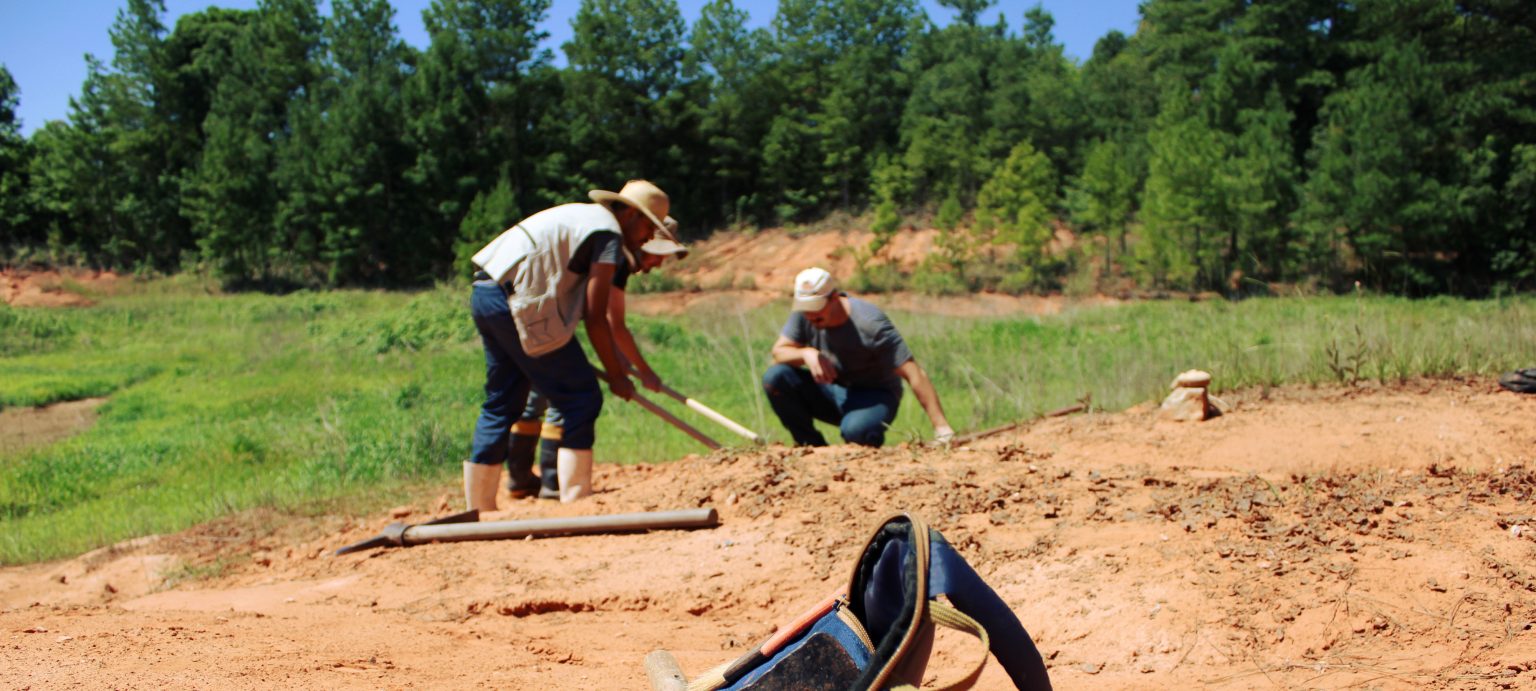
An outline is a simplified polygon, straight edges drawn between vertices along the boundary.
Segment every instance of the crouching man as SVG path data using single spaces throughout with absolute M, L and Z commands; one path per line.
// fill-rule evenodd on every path
M 828 443 L 812 421 L 818 420 L 838 426 L 845 442 L 879 448 L 884 442 L 887 429 L 895 418 L 902 398 L 902 379 L 907 382 L 932 423 L 936 441 L 948 442 L 954 434 L 943 412 L 936 390 L 888 317 L 876 306 L 837 290 L 834 278 L 824 269 L 810 267 L 795 277 L 792 313 L 772 349 L 773 366 L 764 374 L 763 385 L 772 408 L 797 445 L 824 446 Z

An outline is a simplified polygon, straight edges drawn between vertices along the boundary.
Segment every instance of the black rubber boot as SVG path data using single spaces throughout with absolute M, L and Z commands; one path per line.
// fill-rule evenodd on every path
M 540 440 L 538 436 L 530 435 L 512 434 L 507 462 L 508 474 L 507 485 L 513 499 L 531 496 L 539 492 L 540 479 L 532 472 L 535 449 Z
M 540 440 L 539 455 L 539 465 L 542 478 L 538 496 L 542 499 L 559 499 L 560 495 L 557 468 L 557 453 L 560 443 L 559 439 L 544 438 Z

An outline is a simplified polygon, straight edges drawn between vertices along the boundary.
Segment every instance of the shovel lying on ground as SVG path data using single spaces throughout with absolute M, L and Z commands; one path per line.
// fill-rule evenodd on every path
M 761 436 L 702 403 L 663 384 L 662 392 L 733 432 L 758 444 L 765 443 Z M 631 365 L 630 370 L 638 375 L 638 372 Z
M 632 400 L 639 405 L 685 433 L 699 441 L 711 450 L 722 448 L 719 443 L 643 396 L 637 389 L 633 395 Z M 599 377 L 606 379 L 607 376 L 601 368 L 594 367 L 593 369 Z
M 478 522 L 478 510 L 462 512 L 413 526 L 398 522 L 388 525 L 380 535 L 336 550 L 333 556 L 379 547 L 393 546 L 398 547 L 434 542 L 448 542 L 576 535 L 668 529 L 712 528 L 718 525 L 718 514 L 714 508 L 577 517 Z
M 944 443 L 929 441 L 924 446 L 934 447 L 945 446 L 956 446 L 973 441 L 993 436 L 1016 429 L 1026 422 L 1014 422 L 989 429 L 956 436 Z M 1040 418 L 1050 418 L 1059 417 L 1087 410 L 1092 394 L 1085 394 L 1078 403 L 1041 414 Z

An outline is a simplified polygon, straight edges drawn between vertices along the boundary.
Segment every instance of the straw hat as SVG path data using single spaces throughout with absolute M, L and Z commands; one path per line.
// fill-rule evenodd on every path
M 661 219 L 666 218 L 670 210 L 670 203 L 668 195 L 651 182 L 644 180 L 629 180 L 618 193 L 601 190 L 590 190 L 589 197 L 595 202 L 604 204 L 619 202 L 638 209 L 650 220 L 659 231 L 665 227 Z

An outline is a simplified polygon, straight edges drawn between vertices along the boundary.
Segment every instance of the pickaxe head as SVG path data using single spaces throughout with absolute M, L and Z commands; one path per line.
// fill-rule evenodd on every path
M 380 535 L 340 548 L 333 553 L 334 557 L 358 551 L 379 547 L 391 546 L 398 547 L 404 546 L 404 534 L 406 530 L 414 526 L 399 522 L 388 524 Z M 429 525 L 478 522 L 478 510 L 472 509 L 467 511 L 449 515 L 416 525 Z

